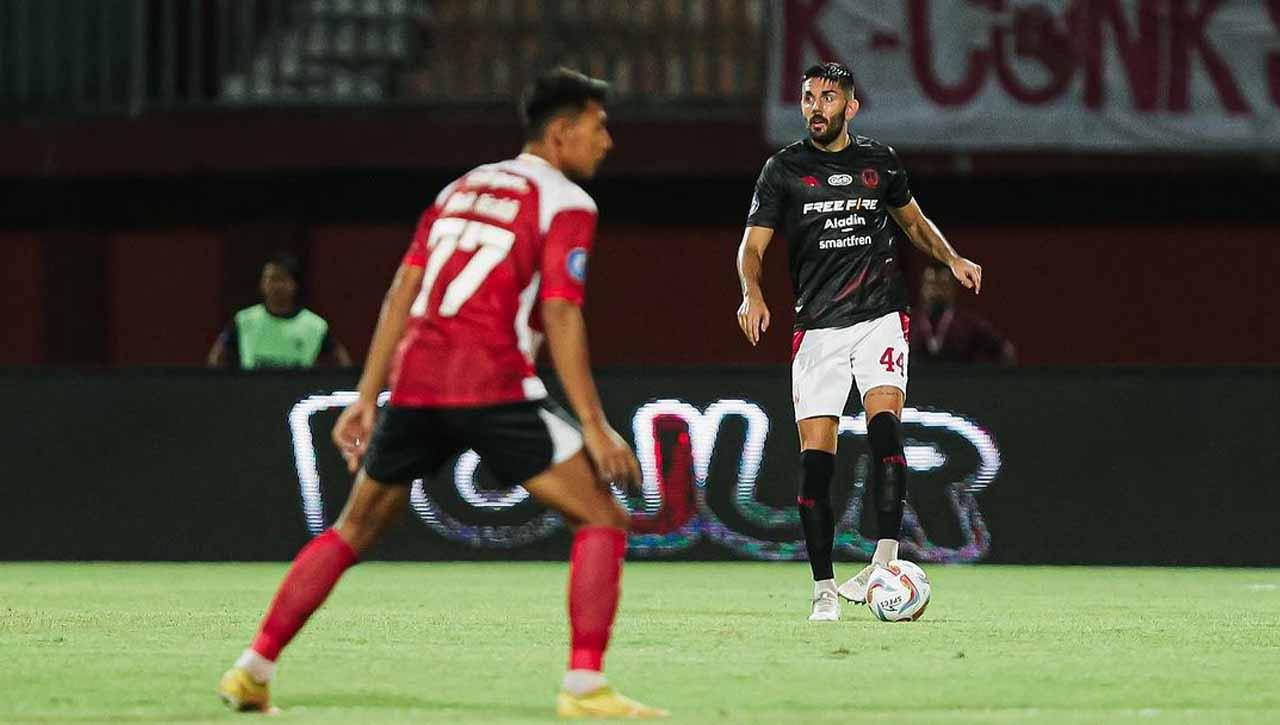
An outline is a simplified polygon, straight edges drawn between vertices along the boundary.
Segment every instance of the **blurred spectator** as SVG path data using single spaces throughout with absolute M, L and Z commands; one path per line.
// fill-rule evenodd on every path
M 977 314 L 957 306 L 956 301 L 959 288 L 950 269 L 942 264 L 932 264 L 924 270 L 921 283 L 919 304 L 912 313 L 910 334 L 911 362 L 972 363 L 992 363 L 1011 366 L 1016 360 L 1014 345 L 1002 336 L 989 322 Z
M 238 312 L 215 341 L 206 362 L 211 367 L 234 367 L 242 369 L 309 368 L 319 363 L 345 367 L 353 365 L 346 349 L 331 336 L 327 321 L 299 304 L 299 266 L 295 257 L 280 254 L 267 261 L 262 270 L 260 286 L 263 302 Z

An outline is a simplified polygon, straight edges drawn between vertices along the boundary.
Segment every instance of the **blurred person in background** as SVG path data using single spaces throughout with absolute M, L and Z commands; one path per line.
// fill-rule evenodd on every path
M 207 365 L 214 368 L 267 369 L 311 368 L 318 364 L 348 367 L 353 364 L 347 349 L 333 338 L 326 320 L 299 304 L 300 267 L 296 258 L 286 254 L 276 254 L 263 265 L 259 287 L 264 302 L 239 311 L 215 341 L 208 355 Z
M 917 363 L 983 363 L 1011 365 L 1017 361 L 1014 345 L 997 331 L 992 324 L 978 314 L 957 305 L 958 289 L 950 269 L 944 265 L 935 262 L 924 270 L 921 282 L 919 303 L 911 317 L 910 334 L 910 358 Z

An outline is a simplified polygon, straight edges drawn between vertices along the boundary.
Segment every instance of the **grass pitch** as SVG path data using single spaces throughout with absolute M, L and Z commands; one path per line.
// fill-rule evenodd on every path
M 1280 570 L 929 567 L 935 598 L 922 622 L 898 624 L 877 623 L 865 608 L 846 605 L 839 624 L 809 624 L 807 565 L 631 563 L 626 569 L 623 604 L 606 667 L 615 683 L 629 695 L 674 710 L 676 722 L 998 722 L 1002 723 L 1111 722 L 1280 722 Z M 371 564 L 354 568 L 284 657 L 272 696 L 285 713 L 272 722 L 547 722 L 566 653 L 565 564 Z M 285 566 L 256 564 L 4 564 L 0 566 L 0 721 L 216 722 L 257 717 L 231 715 L 213 695 L 217 679 L 250 638 Z M 857 569 L 845 563 L 837 573 L 850 576 Z

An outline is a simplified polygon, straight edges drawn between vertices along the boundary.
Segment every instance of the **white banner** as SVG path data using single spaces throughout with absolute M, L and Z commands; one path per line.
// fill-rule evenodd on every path
M 773 5 L 765 104 L 766 132 L 770 142 L 781 145 L 806 134 L 799 107 L 801 73 L 814 62 L 837 60 L 851 67 L 863 109 L 853 123 L 855 131 L 905 148 L 996 149 L 1166 150 L 1195 153 L 1280 149 L 1280 0 L 787 0 Z

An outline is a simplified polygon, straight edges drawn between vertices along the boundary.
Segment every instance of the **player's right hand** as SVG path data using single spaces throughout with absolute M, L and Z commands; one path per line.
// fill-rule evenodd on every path
M 641 484 L 641 475 L 637 459 L 629 446 L 621 436 L 607 424 L 584 426 L 583 431 L 584 446 L 595 468 L 601 482 L 607 484 L 616 482 L 624 485 L 626 489 L 633 490 Z
M 371 437 L 377 413 L 377 405 L 375 401 L 359 399 L 341 413 L 333 429 L 332 437 L 344 460 L 349 471 L 353 473 L 358 469 Z
M 768 329 L 770 321 L 770 312 L 762 296 L 758 293 L 749 293 L 744 296 L 737 313 L 737 318 L 741 329 L 748 340 L 753 346 L 757 345 L 763 332 Z

